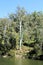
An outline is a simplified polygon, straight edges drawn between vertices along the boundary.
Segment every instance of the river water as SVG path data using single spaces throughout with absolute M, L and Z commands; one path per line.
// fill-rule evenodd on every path
M 36 60 L 24 59 L 18 58 L 12 57 L 14 58 L 0 58 L 0 65 L 43 65 L 43 61 Z

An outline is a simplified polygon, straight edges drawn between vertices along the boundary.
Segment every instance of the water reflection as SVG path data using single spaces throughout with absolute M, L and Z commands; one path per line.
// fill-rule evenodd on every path
M 14 58 L 0 58 L 0 65 L 43 65 L 43 61 L 35 60 L 24 59 L 18 58 L 12 57 Z

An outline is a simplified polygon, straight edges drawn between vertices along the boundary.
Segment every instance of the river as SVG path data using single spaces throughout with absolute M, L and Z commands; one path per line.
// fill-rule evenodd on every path
M 24 59 L 12 57 L 13 58 L 0 58 L 0 65 L 43 65 L 43 61 L 36 60 Z

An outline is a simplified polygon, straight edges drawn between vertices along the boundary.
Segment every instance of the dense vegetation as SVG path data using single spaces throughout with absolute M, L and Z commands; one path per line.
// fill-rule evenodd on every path
M 5 54 L 8 52 L 12 49 L 16 48 L 17 45 L 20 45 L 20 22 L 21 20 L 22 29 L 21 27 L 22 31 L 21 33 L 22 41 L 22 45 L 29 46 L 27 47 L 31 47 L 34 49 L 30 51 L 33 51 L 31 52 L 30 52 L 27 54 L 29 58 L 31 55 L 31 57 L 35 57 L 36 55 L 36 57 L 40 55 L 43 55 L 43 12 L 36 12 L 36 11 L 32 13 L 31 14 L 26 12 L 24 8 L 20 8 L 18 7 L 16 12 L 12 14 L 10 14 L 8 18 L 0 18 L 0 55 Z

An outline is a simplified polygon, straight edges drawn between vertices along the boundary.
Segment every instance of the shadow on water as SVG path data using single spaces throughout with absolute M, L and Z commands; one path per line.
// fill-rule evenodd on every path
M 0 65 L 43 65 L 43 61 L 36 60 L 24 59 L 18 58 L 12 57 L 14 58 L 0 58 Z

